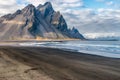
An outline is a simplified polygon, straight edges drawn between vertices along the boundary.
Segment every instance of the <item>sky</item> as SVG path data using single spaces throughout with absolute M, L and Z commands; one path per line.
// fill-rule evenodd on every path
M 61 13 L 64 17 L 67 23 L 69 28 L 76 27 L 80 32 L 81 33 L 87 38 L 94 38 L 103 36 L 106 37 L 111 36 L 120 37 L 120 0 L 0 0 L 0 16 L 2 16 L 2 15 L 15 12 L 17 9 L 21 9 L 27 5 L 30 4 L 32 4 L 36 6 L 40 4 L 43 4 L 48 1 L 51 2 L 55 11 L 60 11 Z

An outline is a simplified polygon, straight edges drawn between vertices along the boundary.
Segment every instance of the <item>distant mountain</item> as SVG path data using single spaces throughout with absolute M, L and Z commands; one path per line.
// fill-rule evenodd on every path
M 43 5 L 40 4 L 38 7 L 33 6 L 35 5 L 30 4 L 21 10 L 17 10 L 16 12 L 12 14 L 8 14 L 1 17 L 0 20 L 0 40 L 18 40 L 35 39 L 42 39 L 46 38 L 51 39 L 66 39 L 71 38 L 84 39 L 84 37 L 80 34 L 78 30 L 74 28 L 72 30 L 68 29 L 66 22 L 63 16 L 58 12 L 54 11 L 50 2 L 47 2 Z
M 84 34 L 84 35 L 86 39 L 87 40 L 91 40 L 104 41 L 120 41 L 120 37 L 118 32 L 118 34 L 114 33 L 110 32 L 112 33 L 107 32 L 105 33 L 101 33 L 97 32 L 99 33 L 88 33 Z
M 99 37 L 92 40 L 103 41 L 119 41 L 120 39 L 120 37 L 109 36 L 107 37 Z

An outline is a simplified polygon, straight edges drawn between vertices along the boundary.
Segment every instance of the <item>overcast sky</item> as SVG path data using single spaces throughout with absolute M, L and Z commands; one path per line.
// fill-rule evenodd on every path
M 63 15 L 66 20 L 67 23 L 69 27 L 71 27 L 75 26 L 84 36 L 94 38 L 94 37 L 105 36 L 120 36 L 120 0 L 0 0 L 0 16 L 8 13 L 12 13 L 16 11 L 17 9 L 21 9 L 27 5 L 31 3 L 35 5 L 36 7 L 39 4 L 43 4 L 47 1 L 51 2 L 53 6 L 53 7 L 56 11 L 60 11 Z

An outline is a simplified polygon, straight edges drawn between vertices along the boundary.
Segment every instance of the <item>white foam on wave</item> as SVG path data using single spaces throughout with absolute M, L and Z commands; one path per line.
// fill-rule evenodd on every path
M 106 43 L 106 42 L 101 44 L 101 42 L 95 42 L 97 43 L 89 41 L 85 42 L 79 42 L 69 41 L 67 42 L 36 42 L 32 43 L 34 42 L 26 43 L 19 43 L 20 46 L 35 46 L 40 47 L 38 46 L 44 47 L 57 48 L 62 49 L 66 50 L 64 49 L 69 50 L 76 51 L 85 53 L 97 55 L 109 57 L 120 58 L 120 44 L 119 46 L 120 43 L 118 43 L 114 44 L 114 42 Z

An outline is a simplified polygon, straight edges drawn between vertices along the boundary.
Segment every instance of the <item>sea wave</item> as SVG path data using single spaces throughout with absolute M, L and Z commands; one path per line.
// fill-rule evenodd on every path
M 111 41 L 103 41 L 105 42 L 101 41 L 67 41 L 63 42 L 36 42 L 32 43 L 34 42 L 28 43 L 21 43 L 18 45 L 23 46 L 30 46 L 45 47 L 57 48 L 61 49 L 80 52 L 91 54 L 103 56 L 109 57 L 120 58 L 120 42 L 113 41 L 109 42 Z

